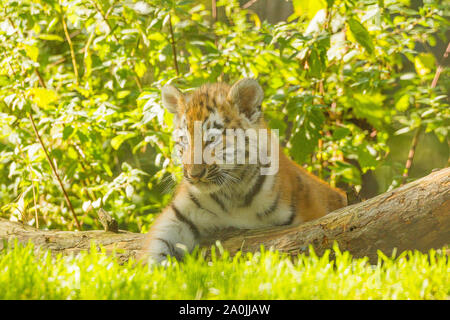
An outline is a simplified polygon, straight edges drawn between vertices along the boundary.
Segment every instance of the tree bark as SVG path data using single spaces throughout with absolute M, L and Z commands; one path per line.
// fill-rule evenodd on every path
M 300 253 L 307 253 L 309 244 L 313 246 L 316 253 L 320 255 L 327 249 L 331 249 L 335 240 L 341 250 L 347 250 L 355 257 L 368 256 L 371 263 L 377 263 L 377 249 L 390 256 L 395 247 L 398 253 L 414 249 L 425 252 L 432 248 L 438 249 L 450 244 L 450 168 L 446 168 L 398 188 L 363 202 L 339 209 L 319 219 L 295 226 L 279 227 L 255 230 L 228 230 L 203 241 L 202 246 L 210 246 L 220 239 L 223 247 L 233 255 L 240 250 L 244 252 L 257 252 L 261 245 L 294 256 Z M 109 254 L 115 250 L 120 260 L 125 261 L 131 257 L 135 257 L 140 248 L 144 235 L 122 231 L 118 233 L 99 231 L 70 232 L 72 231 L 41 230 L 4 219 L 0 219 L 0 249 L 5 246 L 2 240 L 11 241 L 16 238 L 21 243 L 33 242 L 37 249 L 51 249 L 53 253 L 71 254 L 90 249 L 91 241 L 104 247 Z

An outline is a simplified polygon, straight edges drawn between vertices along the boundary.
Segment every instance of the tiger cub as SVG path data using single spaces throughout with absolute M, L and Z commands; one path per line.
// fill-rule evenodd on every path
M 158 262 L 165 260 L 169 255 L 181 258 L 186 251 L 191 251 L 201 238 L 212 234 L 218 230 L 230 227 L 249 229 L 296 224 L 318 218 L 347 204 L 346 195 L 341 191 L 333 188 L 287 158 L 280 149 L 268 147 L 266 151 L 278 162 L 272 172 L 262 172 L 273 163 L 263 164 L 257 159 L 250 163 L 251 154 L 261 139 L 260 129 L 267 129 L 261 110 L 264 92 L 256 80 L 246 78 L 239 81 L 232 86 L 222 83 L 204 85 L 189 95 L 185 95 L 171 85 L 164 86 L 162 90 L 162 101 L 165 108 L 174 115 L 174 137 L 183 167 L 184 177 L 177 190 L 170 205 L 158 216 L 146 237 L 140 257 Z M 204 161 L 201 151 L 216 146 L 210 154 L 244 155 L 245 163 L 232 163 L 221 161 Z M 245 146 L 240 148 L 229 142 L 228 129 L 252 131 L 257 133 L 252 139 L 246 136 Z M 273 142 L 274 137 L 271 132 L 266 140 Z

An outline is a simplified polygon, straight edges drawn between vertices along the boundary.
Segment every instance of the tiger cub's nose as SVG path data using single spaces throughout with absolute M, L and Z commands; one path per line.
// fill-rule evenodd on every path
M 195 179 L 199 179 L 203 177 L 205 175 L 206 171 L 206 166 L 202 165 L 193 165 L 188 173 L 191 178 Z

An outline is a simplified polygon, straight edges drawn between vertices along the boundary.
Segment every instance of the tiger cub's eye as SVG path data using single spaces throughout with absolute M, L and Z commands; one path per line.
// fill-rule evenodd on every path
M 211 134 L 211 135 L 207 137 L 206 141 L 206 145 L 214 144 L 216 141 L 217 143 L 220 137 L 220 134 Z

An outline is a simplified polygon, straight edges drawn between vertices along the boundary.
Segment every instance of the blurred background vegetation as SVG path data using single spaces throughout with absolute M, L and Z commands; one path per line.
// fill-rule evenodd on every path
M 171 160 L 172 144 L 171 139 L 172 117 L 161 108 L 159 89 L 170 80 L 186 92 L 204 83 L 222 81 L 231 83 L 244 77 L 256 77 L 265 91 L 264 112 L 269 125 L 280 130 L 280 140 L 287 154 L 310 171 L 332 184 L 346 190 L 351 203 L 368 198 L 449 165 L 449 73 L 444 56 L 449 40 L 449 1 L 333 0 L 168 1 L 68 0 L 0 0 L 0 216 L 43 228 L 78 229 L 100 229 L 96 210 L 104 207 L 118 222 L 121 229 L 146 232 L 154 217 L 167 203 L 180 170 Z

